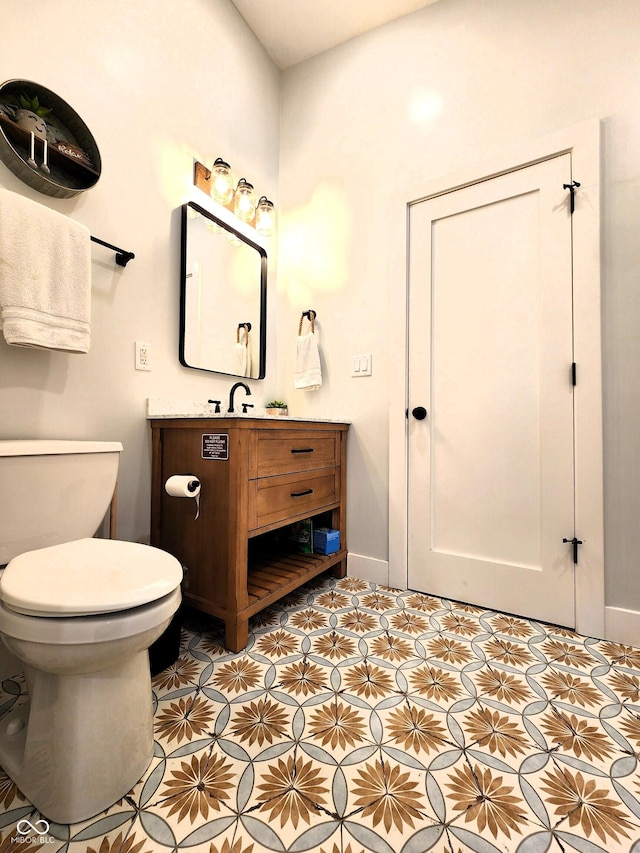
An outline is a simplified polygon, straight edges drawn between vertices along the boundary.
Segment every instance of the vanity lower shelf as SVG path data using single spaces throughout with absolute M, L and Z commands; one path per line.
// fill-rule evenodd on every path
M 247 609 L 248 615 L 253 615 L 261 610 L 325 571 L 334 567 L 346 559 L 347 553 L 345 549 L 330 555 L 308 554 L 289 554 L 278 557 L 270 556 L 250 560 L 248 567 L 247 584 L 249 603 Z

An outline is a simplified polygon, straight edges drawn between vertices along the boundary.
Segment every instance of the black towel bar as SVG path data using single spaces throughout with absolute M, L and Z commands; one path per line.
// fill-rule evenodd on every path
M 91 236 L 90 240 L 114 251 L 116 254 L 115 262 L 119 265 L 125 267 L 129 261 L 135 259 L 135 254 L 115 246 L 100 239 L 93 236 Z

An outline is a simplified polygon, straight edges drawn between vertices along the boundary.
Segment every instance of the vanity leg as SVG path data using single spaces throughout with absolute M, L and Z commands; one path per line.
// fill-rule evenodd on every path
M 338 579 L 346 577 L 347 573 L 347 562 L 346 557 L 333 567 L 332 571 L 333 577 Z
M 248 640 L 248 619 L 230 619 L 226 621 L 225 636 L 225 645 L 231 651 L 237 652 L 241 651 L 246 647 Z

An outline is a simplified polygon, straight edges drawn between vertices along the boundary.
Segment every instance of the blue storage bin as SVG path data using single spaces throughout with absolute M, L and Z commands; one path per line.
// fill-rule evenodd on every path
M 340 531 L 335 529 L 327 528 L 318 528 L 314 530 L 313 544 L 314 552 L 317 553 L 327 555 L 334 553 L 340 550 Z

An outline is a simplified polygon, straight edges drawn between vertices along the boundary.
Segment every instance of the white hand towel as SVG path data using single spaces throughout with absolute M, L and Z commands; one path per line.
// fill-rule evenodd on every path
M 90 234 L 86 227 L 47 207 L 15 193 L 0 188 L 0 327 L 8 344 L 87 353 L 90 345 L 90 297 L 91 293 Z
M 246 376 L 247 362 L 247 348 L 245 344 L 239 342 L 235 344 L 234 357 L 234 374 L 240 376 Z
M 250 378 L 252 374 L 252 343 L 250 335 L 247 335 L 246 349 L 246 353 L 245 376 Z
M 251 343 L 249 333 L 247 326 L 238 327 L 237 338 L 237 342 L 235 346 L 234 357 L 235 368 L 234 373 L 240 376 L 247 377 L 251 377 Z
M 308 391 L 317 390 L 321 387 L 322 379 L 319 351 L 315 334 L 310 332 L 305 335 L 299 335 L 297 339 L 297 348 L 294 372 L 294 388 Z

